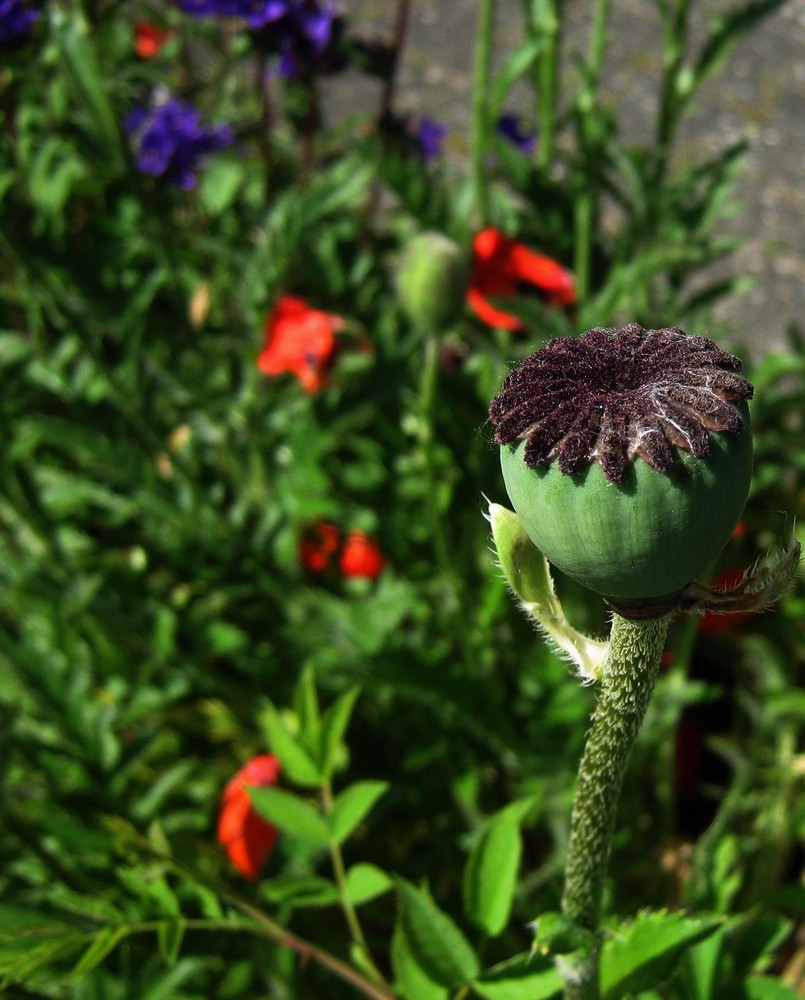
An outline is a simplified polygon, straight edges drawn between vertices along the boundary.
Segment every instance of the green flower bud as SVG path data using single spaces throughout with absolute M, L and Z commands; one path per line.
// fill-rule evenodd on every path
M 525 360 L 508 378 L 489 410 L 501 448 L 502 469 L 509 497 L 533 542 L 560 570 L 620 605 L 673 597 L 709 566 L 728 540 L 744 509 L 751 478 L 752 446 L 747 401 L 753 389 L 739 373 L 741 363 L 705 337 L 689 337 L 676 328 L 646 331 L 632 324 L 619 330 L 595 329 L 577 338 L 557 338 Z
M 424 232 L 412 238 L 404 248 L 397 276 L 397 291 L 404 311 L 415 325 L 430 333 L 437 333 L 448 329 L 460 316 L 464 308 L 469 276 L 468 256 L 457 244 L 442 234 L 435 232 Z

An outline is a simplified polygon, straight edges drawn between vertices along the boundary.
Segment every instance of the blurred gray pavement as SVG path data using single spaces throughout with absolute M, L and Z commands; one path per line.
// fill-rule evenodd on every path
M 734 191 L 737 211 L 722 230 L 738 237 L 740 249 L 719 266 L 721 272 L 745 276 L 754 282 L 750 288 L 719 303 L 715 319 L 726 326 L 729 339 L 758 357 L 785 343 L 785 331 L 792 322 L 805 326 L 805 0 L 791 0 L 732 50 L 721 72 L 702 87 L 682 134 L 678 156 L 695 160 L 744 136 L 751 143 Z M 468 151 L 471 76 L 477 0 L 414 0 L 408 44 L 400 74 L 399 109 L 443 121 L 451 128 L 446 153 L 459 157 Z M 604 78 L 605 87 L 619 109 L 623 135 L 627 141 L 649 141 L 656 106 L 658 73 L 661 59 L 659 23 L 655 0 L 613 0 L 611 29 Z M 341 0 L 354 26 L 389 34 L 396 4 L 390 0 Z M 503 0 L 498 5 L 497 43 L 502 61 L 523 38 L 520 0 Z M 592 4 L 586 0 L 568 1 L 568 50 L 585 48 Z M 738 6 L 737 0 L 693 0 L 697 38 L 710 17 Z M 511 109 L 528 112 L 528 92 L 514 89 Z

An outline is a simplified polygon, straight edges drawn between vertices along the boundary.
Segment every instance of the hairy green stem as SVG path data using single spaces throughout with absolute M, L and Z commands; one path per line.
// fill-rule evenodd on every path
M 583 928 L 598 931 L 603 889 L 608 866 L 619 797 L 630 755 L 653 691 L 671 616 L 639 621 L 627 619 L 614 614 L 609 650 L 601 671 L 600 686 L 592 723 L 580 765 L 572 816 L 562 906 L 563 915 Z M 560 967 L 565 983 L 565 1000 L 599 1000 L 599 944 L 587 954 L 579 952 L 563 958 Z
M 472 165 L 475 205 L 478 216 L 478 227 L 483 228 L 489 224 L 490 211 L 485 159 L 489 135 L 489 107 L 488 102 L 490 70 L 492 53 L 495 0 L 480 0 L 475 49 L 472 112 Z

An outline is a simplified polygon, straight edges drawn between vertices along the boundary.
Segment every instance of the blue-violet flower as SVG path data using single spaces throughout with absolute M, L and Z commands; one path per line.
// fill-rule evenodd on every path
M 172 97 L 162 95 L 149 107 L 137 107 L 125 119 L 124 128 L 134 141 L 137 166 L 141 172 L 159 177 L 185 190 L 193 189 L 197 182 L 196 171 L 203 157 L 230 144 L 233 140 L 232 128 L 228 125 L 209 127 L 203 124 L 197 109 Z
M 536 139 L 534 134 L 523 129 L 519 117 L 509 113 L 499 116 L 496 127 L 498 133 L 509 141 L 525 154 L 531 153 L 535 147 Z
M 0 45 L 16 42 L 22 39 L 29 31 L 41 12 L 23 0 L 0 0 Z

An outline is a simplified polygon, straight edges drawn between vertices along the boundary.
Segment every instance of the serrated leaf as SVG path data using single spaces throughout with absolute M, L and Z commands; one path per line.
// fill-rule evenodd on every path
M 547 959 L 532 953 L 525 953 L 484 972 L 482 976 L 473 983 L 474 990 L 487 1000 L 547 1000 L 560 994 L 563 987 L 563 982 L 551 959 Z
M 351 717 L 360 689 L 356 687 L 351 689 L 338 698 L 325 712 L 322 721 L 321 752 L 321 769 L 327 781 L 331 778 L 338 756 L 343 744 L 343 739 Z
M 680 913 L 641 913 L 632 921 L 622 925 L 605 941 L 601 959 L 601 989 L 603 1000 L 616 1000 L 626 993 L 636 993 L 657 985 L 670 975 L 687 949 L 716 932 L 722 923 L 718 918 L 690 918 Z
M 509 810 L 502 810 L 491 819 L 482 832 L 471 853 L 465 869 L 463 885 L 464 907 L 467 916 L 476 927 L 493 937 L 501 933 L 507 924 L 514 896 L 521 855 L 521 840 L 518 818 Z
M 305 787 L 319 787 L 322 783 L 322 774 L 313 757 L 290 730 L 277 709 L 269 702 L 265 715 L 266 736 L 271 750 L 278 758 L 284 773 L 292 783 Z
M 420 889 L 403 879 L 398 879 L 397 884 L 398 897 L 400 901 L 400 922 L 406 942 L 414 959 L 429 978 L 449 989 L 456 989 L 470 982 L 477 977 L 480 970 L 477 956 L 465 936 L 453 920 L 439 908 L 428 892 Z
M 375 865 L 368 863 L 358 863 L 350 868 L 346 875 L 346 888 L 351 903 L 355 906 L 361 905 L 389 891 L 393 886 L 393 881 L 388 874 Z
M 389 783 L 385 781 L 360 781 L 349 786 L 340 792 L 335 799 L 332 810 L 328 817 L 333 838 L 338 843 L 342 843 L 354 830 L 371 810 L 380 797 L 389 789 Z
M 400 994 L 405 1000 L 447 1000 L 448 991 L 429 977 L 413 957 L 399 922 L 393 933 L 391 945 L 391 959 L 395 980 L 395 992 Z
M 326 847 L 330 840 L 330 833 L 328 824 L 317 808 L 298 796 L 283 789 L 270 787 L 249 788 L 250 799 L 256 811 L 267 820 L 288 836 L 300 839 L 320 848 Z

